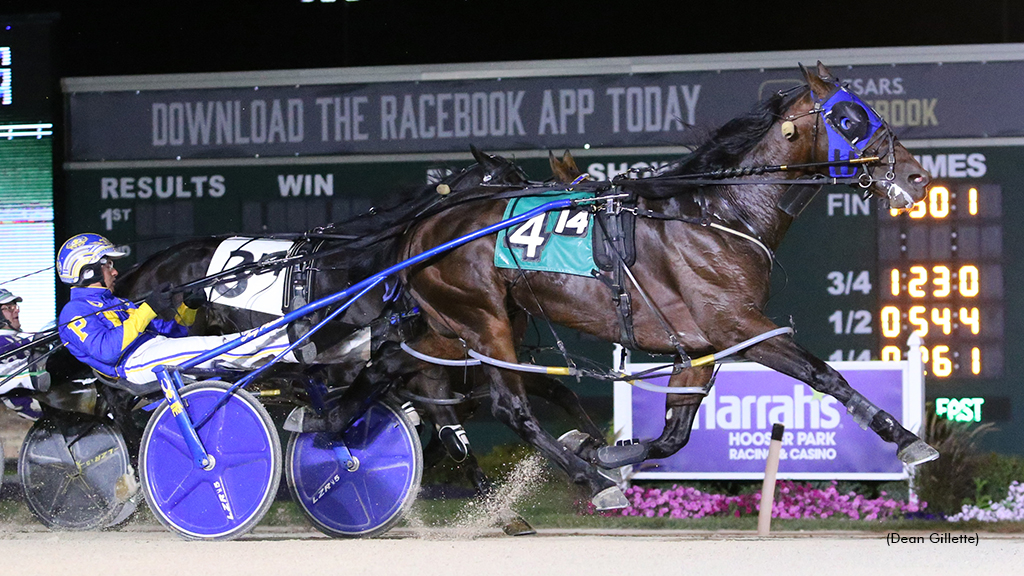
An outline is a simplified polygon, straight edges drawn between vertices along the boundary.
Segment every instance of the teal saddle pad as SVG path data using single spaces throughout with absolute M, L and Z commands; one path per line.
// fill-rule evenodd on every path
M 593 257 L 592 214 L 585 206 L 547 212 L 503 231 L 497 233 L 494 262 L 497 267 L 505 268 L 563 273 L 591 277 L 591 272 L 596 268 Z M 506 208 L 503 219 L 512 218 L 553 200 L 591 198 L 592 194 L 584 192 L 569 192 L 562 190 L 554 190 L 538 195 L 511 199 Z

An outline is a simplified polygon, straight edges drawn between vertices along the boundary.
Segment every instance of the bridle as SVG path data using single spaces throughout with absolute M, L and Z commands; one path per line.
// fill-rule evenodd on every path
M 781 117 L 781 120 L 790 122 L 806 116 L 817 115 L 813 130 L 812 155 L 810 162 L 795 164 L 751 166 L 719 169 L 700 173 L 643 175 L 650 169 L 632 168 L 612 179 L 613 186 L 637 182 L 670 181 L 682 186 L 702 187 L 707 186 L 766 184 L 792 184 L 805 183 L 858 186 L 865 189 L 878 182 L 888 189 L 890 200 L 906 193 L 899 189 L 897 193 L 892 192 L 895 182 L 895 136 L 887 124 L 856 96 L 837 83 L 835 89 L 823 99 L 812 98 L 814 103 L 809 110 Z M 832 113 L 837 93 L 842 101 L 852 102 L 861 109 L 870 122 L 869 130 L 865 139 L 849 138 L 851 126 Z M 760 179 L 753 181 L 743 177 L 782 172 L 804 171 L 828 167 L 828 176 L 819 175 L 810 179 Z M 823 126 L 828 139 L 831 158 L 823 160 L 814 160 L 814 154 L 817 149 L 819 126 Z M 880 163 L 882 158 L 879 154 L 884 139 L 888 144 L 885 161 L 888 167 L 884 180 L 877 179 L 872 176 L 868 167 Z M 779 97 L 786 97 L 791 91 L 809 89 L 806 85 L 778 92 Z M 858 176 L 857 168 L 864 168 Z M 846 170 L 853 167 L 852 174 Z
M 872 186 L 878 184 L 884 187 L 891 206 L 914 204 L 912 197 L 895 183 L 895 136 L 890 126 L 856 95 L 848 91 L 846 87 L 838 82 L 833 82 L 835 88 L 822 99 L 814 98 L 814 106 L 808 111 L 785 119 L 789 121 L 801 116 L 815 114 L 814 139 L 812 146 L 812 156 L 817 149 L 818 125 L 823 125 L 828 142 L 828 159 L 834 161 L 875 159 L 858 164 L 863 170 L 856 178 L 855 184 L 866 191 Z M 881 163 L 883 142 L 886 148 L 884 155 L 887 168 L 884 179 L 877 179 L 872 174 L 871 166 Z M 834 165 L 829 167 L 829 175 L 834 177 L 847 176 L 847 166 Z

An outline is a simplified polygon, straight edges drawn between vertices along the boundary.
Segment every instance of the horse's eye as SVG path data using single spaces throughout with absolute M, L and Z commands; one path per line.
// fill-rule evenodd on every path
M 854 121 L 847 117 L 841 118 L 839 123 L 840 127 L 844 130 L 850 130 L 854 122 Z

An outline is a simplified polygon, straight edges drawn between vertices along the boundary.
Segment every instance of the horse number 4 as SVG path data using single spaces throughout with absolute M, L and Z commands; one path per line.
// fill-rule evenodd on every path
M 114 222 L 128 221 L 131 210 L 131 208 L 120 209 L 116 208 L 109 208 L 101 213 L 101 219 L 103 219 L 105 223 L 105 229 L 108 231 L 112 230 Z
M 582 237 L 586 235 L 589 225 L 589 214 L 583 210 L 563 210 L 558 213 L 557 221 L 551 234 L 546 232 L 549 214 L 541 214 L 527 221 L 513 230 L 508 236 L 508 245 L 524 248 L 523 259 L 530 261 L 536 261 L 540 260 L 542 252 L 552 233 L 556 235 Z
M 828 281 L 832 284 L 826 289 L 830 295 L 849 295 L 853 291 L 869 294 L 872 288 L 869 272 L 865 270 L 859 272 L 849 271 L 845 272 L 835 271 L 830 272 L 827 276 Z

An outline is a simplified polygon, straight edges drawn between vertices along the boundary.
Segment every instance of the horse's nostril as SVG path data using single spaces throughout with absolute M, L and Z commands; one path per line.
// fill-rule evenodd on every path
M 915 184 L 925 185 L 930 179 L 928 175 L 922 174 L 912 174 L 910 177 L 910 181 Z

